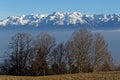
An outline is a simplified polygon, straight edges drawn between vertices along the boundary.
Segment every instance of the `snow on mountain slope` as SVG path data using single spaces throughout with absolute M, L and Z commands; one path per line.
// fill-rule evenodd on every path
M 37 25 L 41 20 L 42 19 L 48 15 L 44 14 L 40 14 L 42 15 L 38 14 L 40 15 L 28 15 L 16 16 L 12 16 L 0 21 L 0 26 L 18 26 L 31 25 L 32 26 L 33 25 Z
M 93 15 L 79 13 L 79 12 L 55 12 L 51 14 L 46 14 L 30 15 L 14 16 L 9 17 L 3 20 L 0 20 L 0 27 L 13 26 L 23 26 L 21 27 L 28 26 L 37 27 L 52 26 L 75 26 L 84 27 L 82 26 L 91 27 L 116 27 L 120 26 L 120 15 L 118 14 L 112 14 L 108 15 L 104 14 L 91 14 Z

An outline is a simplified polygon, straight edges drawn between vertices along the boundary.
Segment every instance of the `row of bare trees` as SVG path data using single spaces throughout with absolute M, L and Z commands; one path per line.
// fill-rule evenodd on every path
M 57 43 L 54 37 L 47 33 L 42 33 L 36 36 L 37 37 L 32 37 L 30 34 L 26 33 L 19 33 L 13 36 L 9 45 L 7 52 L 7 56 L 1 66 L 1 72 L 2 74 L 15 75 L 37 75 L 37 76 L 41 75 L 60 74 L 72 73 L 83 72 L 88 72 L 105 71 L 109 71 L 113 69 L 113 60 L 108 49 L 108 45 L 104 39 L 103 36 L 100 35 L 100 33 L 93 33 L 85 29 L 81 29 L 79 30 L 74 32 L 72 36 L 66 43 L 62 42 L 61 43 Z

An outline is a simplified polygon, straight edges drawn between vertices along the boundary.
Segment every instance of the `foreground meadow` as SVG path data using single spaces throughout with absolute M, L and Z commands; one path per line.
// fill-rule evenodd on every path
M 39 76 L 35 77 L 29 76 L 30 77 L 26 76 L 7 76 L 3 75 L 5 76 L 1 75 L 0 78 L 0 80 L 120 80 L 120 72 L 98 72 L 94 73 L 84 73 L 72 74 L 58 75 L 44 76 Z

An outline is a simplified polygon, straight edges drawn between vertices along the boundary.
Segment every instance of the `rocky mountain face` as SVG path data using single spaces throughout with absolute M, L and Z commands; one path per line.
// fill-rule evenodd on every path
M 81 27 L 96 28 L 107 28 L 116 27 L 120 27 L 120 14 L 108 14 L 110 15 L 102 14 L 93 14 L 89 15 L 87 14 L 83 14 L 79 12 L 55 12 L 51 14 L 46 14 L 30 15 L 15 16 L 7 17 L 6 19 L 0 20 L 0 27 L 19 27 L 17 26 L 22 27 L 46 27 L 50 26 L 52 27 L 57 26 L 61 27 L 60 26 L 66 27 L 64 26 L 73 27 Z

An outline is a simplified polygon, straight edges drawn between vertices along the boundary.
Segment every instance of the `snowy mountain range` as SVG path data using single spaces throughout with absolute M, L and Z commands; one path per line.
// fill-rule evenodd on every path
M 7 17 L 6 19 L 0 20 L 0 27 L 27 27 L 25 26 L 30 27 L 45 27 L 52 26 L 50 27 L 58 26 L 62 26 L 66 27 L 64 26 L 75 27 L 85 27 L 100 28 L 105 27 L 103 28 L 116 27 L 120 27 L 120 14 L 108 14 L 110 15 L 102 14 L 88 14 L 90 15 L 79 13 L 81 12 L 55 12 L 51 14 L 46 14 L 30 15 L 15 16 Z

